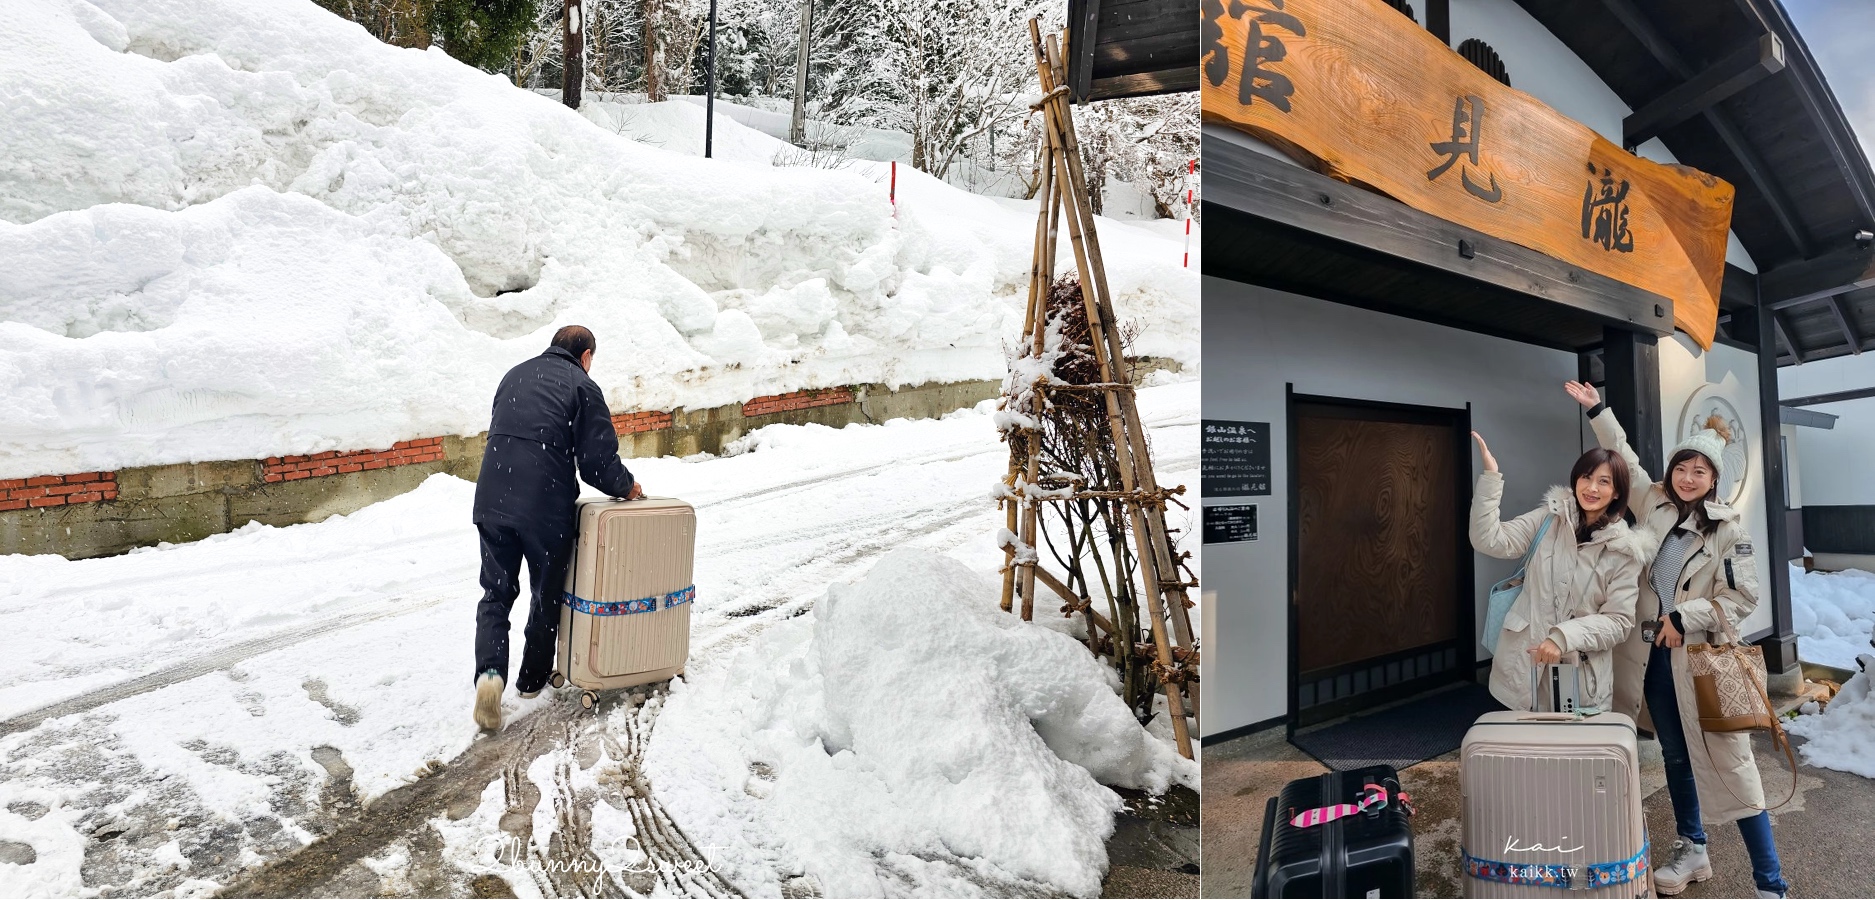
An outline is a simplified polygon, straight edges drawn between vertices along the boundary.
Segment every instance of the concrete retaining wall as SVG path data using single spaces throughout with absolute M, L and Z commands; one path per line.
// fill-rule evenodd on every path
M 76 559 L 117 554 L 136 547 L 196 540 L 256 521 L 277 526 L 313 522 L 348 513 L 408 491 L 439 471 L 472 481 L 479 475 L 485 435 L 433 437 L 400 443 L 389 449 L 129 468 L 117 471 L 0 481 L 0 554 L 57 554 Z M 861 385 L 754 398 L 748 402 L 707 409 L 623 413 L 614 417 L 622 456 L 637 458 L 715 452 L 752 430 L 775 423 L 842 425 L 899 418 L 932 418 L 999 395 L 1000 381 L 930 384 L 894 390 L 879 385 Z

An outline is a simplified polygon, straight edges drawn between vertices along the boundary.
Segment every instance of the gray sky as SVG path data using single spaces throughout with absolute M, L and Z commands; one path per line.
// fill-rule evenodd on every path
M 1875 3 L 1870 0 L 1783 0 L 1784 5 L 1821 68 L 1825 77 L 1868 154 L 1873 158 L 1871 141 L 1875 139 Z

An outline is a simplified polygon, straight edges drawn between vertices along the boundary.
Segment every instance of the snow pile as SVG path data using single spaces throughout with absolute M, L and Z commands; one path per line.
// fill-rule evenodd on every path
M 599 336 L 593 374 L 615 409 L 703 408 L 811 386 L 990 379 L 1002 375 L 1029 272 L 1035 203 L 969 195 L 901 165 L 896 209 L 888 202 L 885 165 L 862 161 L 838 170 L 772 165 L 784 144 L 722 116 L 715 125 L 721 160 L 691 157 L 699 112 L 686 102 L 582 114 L 431 51 L 392 48 L 307 0 L 33 0 L 0 8 L 0 257 L 0 479 L 176 462 L 385 447 L 400 439 L 484 430 L 493 388 L 506 368 L 543 350 L 553 329 L 577 321 Z M 1149 320 L 1136 351 L 1197 366 L 1198 268 L 1181 268 L 1181 242 L 1159 231 L 1102 221 L 1103 246 L 1120 317 Z
M 1875 700 L 1870 697 L 1871 690 L 1870 675 L 1865 668 L 1850 679 L 1820 715 L 1803 715 L 1790 722 L 1787 731 L 1806 740 L 1798 749 L 1804 763 L 1814 766 L 1835 769 L 1875 779 L 1875 708 Z M 1875 667 L 1875 655 L 1863 653 L 1860 660 L 1865 667 Z
M 698 843 L 719 848 L 718 869 L 752 895 L 779 894 L 778 873 L 810 876 L 827 896 L 968 896 L 1047 891 L 1096 896 L 1107 864 L 1104 843 L 1121 800 L 1101 783 L 1162 791 L 1174 782 L 1197 786 L 1197 766 L 1135 723 L 1116 695 L 1112 674 L 1066 634 L 1020 621 L 994 608 L 994 584 L 952 559 L 903 549 L 887 555 L 857 585 L 831 588 L 809 617 L 778 625 L 722 668 L 692 674 L 693 684 L 675 686 L 649 750 L 645 773 L 679 825 Z
M 1875 574 L 1853 569 L 1835 573 L 1805 572 L 1800 566 L 1791 566 L 1793 626 L 1800 637 L 1799 652 L 1803 660 L 1846 669 L 1855 669 L 1857 656 L 1871 651 L 1870 639 L 1875 630 Z
M 623 880 L 664 825 L 636 835 L 619 799 L 614 744 L 663 756 L 661 776 L 637 795 L 682 804 L 683 830 L 752 896 L 775 895 L 807 865 L 830 884 L 876 884 L 889 893 L 1055 895 L 1067 888 L 1016 881 L 1014 856 L 1032 832 L 1082 855 L 1063 866 L 1098 869 L 1108 801 L 1081 765 L 1109 784 L 1153 784 L 1167 772 L 1189 785 L 1196 773 L 1138 738 L 1090 654 L 1067 639 L 994 611 L 994 575 L 1004 558 L 988 538 L 1003 522 L 980 488 L 1007 465 L 988 403 L 943 417 L 834 428 L 777 424 L 753 433 L 738 457 L 633 459 L 630 468 L 653 492 L 692 500 L 699 513 L 689 686 L 680 685 L 668 718 L 648 699 L 634 723 L 586 716 L 569 693 L 508 702 L 509 722 L 566 711 L 576 722 L 607 722 L 605 759 L 553 776 L 542 763 L 510 777 L 540 786 L 533 846 L 589 846 Z M 469 716 L 479 570 L 469 482 L 436 474 L 415 490 L 348 515 L 286 528 L 255 524 L 204 540 L 94 560 L 0 554 L 0 718 L 23 726 L 0 736 L 0 842 L 26 845 L 36 862 L 0 866 L 0 896 L 178 895 L 203 880 L 232 885 L 246 869 L 292 854 L 355 808 L 423 776 L 470 748 L 478 733 Z M 1140 391 L 1161 484 L 1197 483 L 1202 383 L 1190 381 Z M 528 879 L 501 850 L 506 780 L 495 776 L 479 812 L 444 835 L 464 870 Z M 857 582 L 888 547 L 940 552 L 978 574 L 967 584 L 949 563 L 898 576 L 892 592 L 837 590 L 832 613 L 807 613 L 833 585 Z M 980 786 L 998 854 L 980 865 L 931 848 Z M 884 727 L 912 727 L 956 785 L 925 769 L 907 784 L 876 774 L 880 740 Z M 414 874 L 431 870 L 427 824 L 401 834 Z M 825 720 L 852 734 L 851 751 L 831 758 L 811 743 Z M 397 893 L 396 849 L 362 862 Z M 865 833 L 903 797 L 907 820 L 875 839 Z M 773 789 L 804 804 L 792 817 L 747 793 Z M 526 603 L 512 611 L 511 662 L 518 664 Z M 562 739 L 557 726 L 541 733 L 588 762 L 590 745 Z M 965 741 L 1000 741 L 990 758 L 968 757 Z M 821 652 L 854 654 L 823 680 Z M 1172 508 L 1170 526 L 1194 535 L 1193 513 Z M 26 717 L 51 703 L 67 712 L 33 726 Z M 824 683 L 866 692 L 823 702 Z M 1049 615 L 1035 625 L 1072 630 L 1080 621 Z M 887 618 L 895 603 L 917 620 L 910 625 Z M 458 798 L 473 801 L 486 785 L 468 782 Z M 842 792 L 862 799 L 850 824 Z M 127 829 L 102 841 L 101 825 Z M 985 691 L 993 677 L 1013 686 Z

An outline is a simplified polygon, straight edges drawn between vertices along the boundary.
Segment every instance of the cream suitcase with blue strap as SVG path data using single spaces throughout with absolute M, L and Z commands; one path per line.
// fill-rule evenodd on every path
M 557 639 L 555 688 L 568 682 L 583 689 L 581 704 L 590 709 L 597 703 L 596 691 L 620 689 L 667 680 L 683 671 L 688 655 L 696 524 L 694 509 L 684 501 L 666 498 L 647 498 L 639 500 L 581 499 L 576 512 L 578 534 L 574 554 L 569 566 Z
M 1619 713 L 1584 714 L 1511 712 L 1485 713 L 1467 732 L 1461 745 L 1459 775 L 1463 806 L 1461 849 L 1464 859 L 1464 896 L 1473 898 L 1652 898 L 1650 847 L 1642 807 L 1637 736 L 1633 720 Z

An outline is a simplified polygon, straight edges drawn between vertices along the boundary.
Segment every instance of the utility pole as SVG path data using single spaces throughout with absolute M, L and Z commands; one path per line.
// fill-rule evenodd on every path
M 813 0 L 801 0 L 800 31 L 797 54 L 797 66 L 790 132 L 790 142 L 798 146 L 806 145 L 805 122 L 805 97 L 807 89 L 808 64 L 812 30 Z
M 716 0 L 710 0 L 708 32 L 708 68 L 706 78 L 706 128 L 704 154 L 705 158 L 712 157 L 713 129 L 713 107 L 716 88 L 716 22 L 717 4 Z
M 584 72 L 583 57 L 584 36 L 583 31 L 583 12 L 580 0 L 566 0 L 564 8 L 563 47 L 563 76 L 562 95 L 563 103 L 570 108 L 576 109 L 580 106 Z

